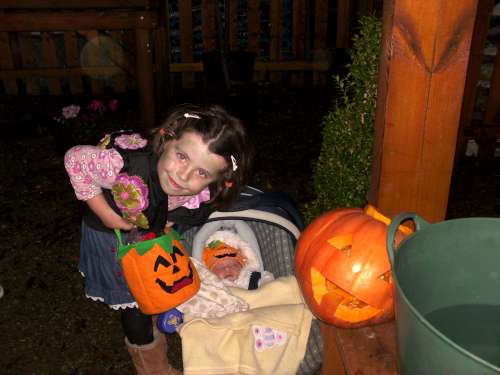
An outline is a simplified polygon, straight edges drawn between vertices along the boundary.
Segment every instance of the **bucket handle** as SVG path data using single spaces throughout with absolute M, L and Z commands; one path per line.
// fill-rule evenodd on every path
M 405 212 L 395 216 L 391 221 L 388 229 L 387 236 L 387 248 L 388 254 L 392 268 L 394 265 L 394 256 L 395 250 L 394 246 L 395 242 L 395 236 L 399 226 L 401 225 L 401 223 L 407 220 L 412 220 L 415 224 L 415 233 L 430 224 L 421 217 L 415 213 L 411 212 Z

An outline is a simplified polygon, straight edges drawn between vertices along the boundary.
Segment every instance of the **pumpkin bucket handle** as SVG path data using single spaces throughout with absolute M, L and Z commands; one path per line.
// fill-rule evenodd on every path
M 415 224 L 415 233 L 430 224 L 415 213 L 411 212 L 406 212 L 397 215 L 392 219 L 388 229 L 387 236 L 387 249 L 392 269 L 394 265 L 394 256 L 395 250 L 394 246 L 395 242 L 395 236 L 398 229 L 402 222 L 409 220 L 413 220 Z
M 114 229 L 114 231 L 118 240 L 118 242 L 120 247 L 123 247 L 123 242 L 120 229 L 116 229 L 118 228 Z

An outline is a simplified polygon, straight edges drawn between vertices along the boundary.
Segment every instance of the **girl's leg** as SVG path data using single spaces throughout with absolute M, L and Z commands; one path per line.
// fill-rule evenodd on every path
M 136 345 L 145 345 L 150 343 L 154 340 L 153 331 L 152 319 L 150 315 L 143 314 L 138 308 L 127 308 L 121 310 L 121 320 L 124 333 L 129 342 Z
M 129 354 L 130 354 L 138 375 L 180 375 L 181 373 L 170 365 L 166 356 L 167 346 L 165 336 L 158 330 L 153 328 L 154 320 L 151 316 L 143 314 L 138 308 L 128 308 L 121 311 L 121 317 L 123 329 L 126 336 L 125 341 Z

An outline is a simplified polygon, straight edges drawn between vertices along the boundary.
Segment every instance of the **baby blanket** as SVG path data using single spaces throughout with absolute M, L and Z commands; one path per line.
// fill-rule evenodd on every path
M 190 299 L 176 308 L 184 314 L 183 319 L 186 322 L 194 318 L 205 318 L 222 317 L 228 314 L 248 310 L 248 304 L 242 299 L 234 295 L 230 292 L 228 287 L 224 285 L 223 281 L 210 271 L 199 261 L 194 258 L 191 258 L 198 272 L 201 281 L 199 291 Z
M 305 304 L 295 277 L 289 276 L 277 279 L 255 290 L 244 290 L 239 288 L 229 287 L 231 294 L 245 301 L 250 306 L 248 310 L 227 315 L 222 318 L 196 318 L 180 326 L 179 332 L 182 339 L 184 374 L 189 375 L 242 374 L 255 375 L 276 374 L 288 375 L 295 374 L 305 353 L 312 317 L 311 313 Z

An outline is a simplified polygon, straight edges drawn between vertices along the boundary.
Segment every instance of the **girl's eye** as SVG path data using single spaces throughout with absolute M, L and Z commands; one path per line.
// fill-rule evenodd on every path
M 186 160 L 187 158 L 188 157 L 184 154 L 179 152 L 177 152 L 177 158 L 182 161 Z
M 203 178 L 207 178 L 209 177 L 209 173 L 206 171 L 202 169 L 201 168 L 198 172 L 199 176 Z

